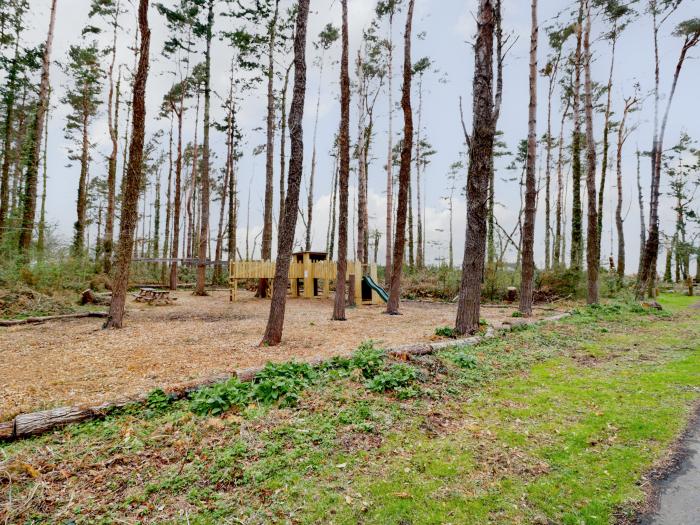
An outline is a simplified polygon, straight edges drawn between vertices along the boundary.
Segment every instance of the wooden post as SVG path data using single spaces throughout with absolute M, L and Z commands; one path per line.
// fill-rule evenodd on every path
M 370 277 L 375 281 L 373 282 L 378 283 L 377 270 L 377 265 L 373 263 L 370 266 L 370 272 L 369 270 Z M 382 303 L 381 299 L 379 295 L 376 291 L 372 290 L 372 300 L 370 304 L 377 305 Z
M 313 272 L 309 253 L 303 253 L 303 267 L 304 297 L 307 298 L 313 298 Z

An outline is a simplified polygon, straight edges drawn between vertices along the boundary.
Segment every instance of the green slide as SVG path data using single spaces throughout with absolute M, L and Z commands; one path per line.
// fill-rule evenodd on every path
M 388 302 L 388 295 L 385 290 L 381 287 L 369 276 L 364 276 L 363 281 L 373 290 L 379 295 L 384 302 Z

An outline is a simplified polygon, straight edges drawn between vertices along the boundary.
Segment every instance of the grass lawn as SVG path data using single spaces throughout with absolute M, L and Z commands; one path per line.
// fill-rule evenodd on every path
M 486 341 L 475 347 L 454 348 L 405 363 L 389 362 L 367 344 L 354 360 L 339 360 L 319 371 L 300 367 L 274 367 L 252 387 L 233 383 L 206 392 L 193 401 L 172 402 L 155 392 L 147 407 L 132 407 L 98 421 L 72 426 L 43 437 L 0 446 L 0 518 L 10 523 L 245 523 L 404 524 L 605 524 L 632 512 L 644 498 L 643 475 L 663 455 L 682 430 L 700 394 L 700 309 L 688 308 L 694 299 L 670 295 L 659 298 L 666 310 L 653 314 L 625 302 L 577 310 L 572 317 L 555 324 L 524 328 Z

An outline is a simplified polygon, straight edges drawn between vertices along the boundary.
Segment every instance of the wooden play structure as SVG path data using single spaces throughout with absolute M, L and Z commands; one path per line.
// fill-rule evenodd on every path
M 292 296 L 310 299 L 318 297 L 325 298 L 330 296 L 331 281 L 335 281 L 337 277 L 337 265 L 335 261 L 328 260 L 326 252 L 310 252 L 306 251 L 294 253 L 290 264 L 289 275 L 289 288 Z M 379 304 L 386 301 L 386 292 L 377 285 L 377 264 L 364 265 L 358 261 L 347 261 L 347 274 L 348 280 L 352 279 L 354 283 L 355 304 Z M 237 300 L 238 280 L 251 280 L 268 279 L 268 298 L 271 294 L 271 289 L 275 271 L 275 261 L 235 261 L 231 260 L 229 267 L 230 301 Z

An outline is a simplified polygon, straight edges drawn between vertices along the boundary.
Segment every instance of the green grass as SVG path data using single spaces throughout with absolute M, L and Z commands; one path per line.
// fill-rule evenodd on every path
M 155 394 L 150 406 L 134 408 L 31 440 L 0 446 L 0 456 L 12 471 L 12 485 L 0 474 L 5 494 L 0 507 L 17 523 L 117 523 L 121 522 L 214 524 L 231 523 L 438 524 L 527 523 L 604 524 L 613 522 L 616 514 L 628 512 L 644 498 L 637 482 L 680 433 L 700 392 L 700 310 L 686 308 L 691 298 L 663 297 L 664 312 L 641 311 L 636 305 L 621 303 L 595 308 L 581 308 L 574 316 L 557 324 L 532 327 L 470 347 L 449 349 L 437 355 L 414 359 L 416 396 L 403 400 L 397 391 L 369 392 L 362 367 L 326 367 L 300 396 L 296 407 L 283 408 L 252 403 L 215 417 L 193 415 L 188 400 L 170 404 Z M 375 358 L 365 348 L 358 363 L 395 370 L 396 363 Z M 35 479 L 29 466 L 41 473 Z

